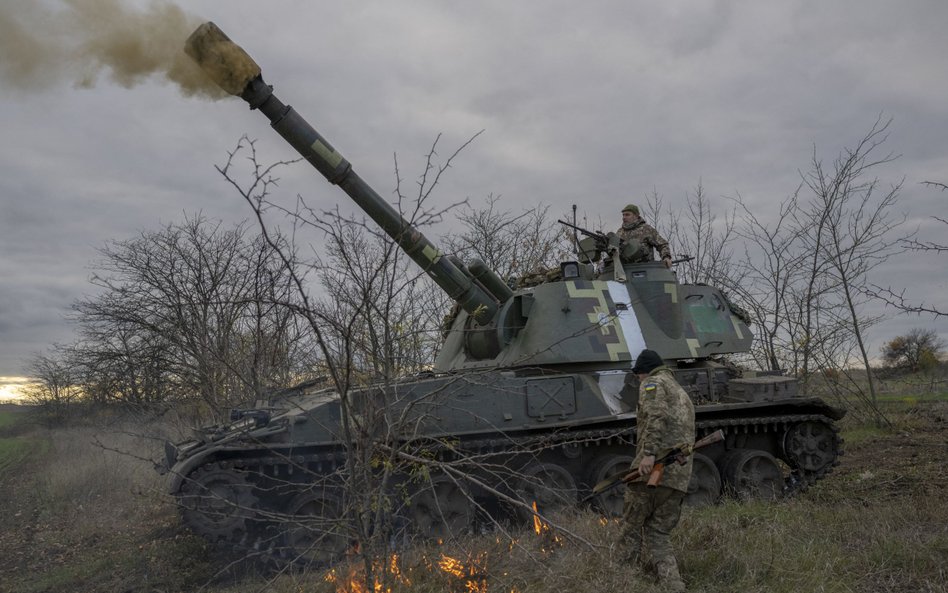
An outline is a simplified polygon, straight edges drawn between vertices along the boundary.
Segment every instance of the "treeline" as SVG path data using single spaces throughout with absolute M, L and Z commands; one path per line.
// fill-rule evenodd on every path
M 880 358 L 889 369 L 900 368 L 905 358 L 889 353 L 889 343 L 879 352 L 872 352 L 868 346 L 871 329 L 892 312 L 944 316 L 946 312 L 924 302 L 925 295 L 912 295 L 885 283 L 877 269 L 883 264 L 915 252 L 940 253 L 947 249 L 943 245 L 919 240 L 914 230 L 906 228 L 907 214 L 898 209 L 904 179 L 885 184 L 878 176 L 898 157 L 884 148 L 891 120 L 878 119 L 866 134 L 827 163 L 814 151 L 808 167 L 800 172 L 800 184 L 790 195 L 762 211 L 759 206 L 752 208 L 740 194 L 726 199 L 729 205 L 720 215 L 714 212 L 701 184 L 688 197 L 685 209 L 665 214 L 661 197 L 653 194 L 648 201 L 656 219 L 665 220 L 673 245 L 696 258 L 679 266 L 679 276 L 683 281 L 711 283 L 727 291 L 752 319 L 755 338 L 749 361 L 757 368 L 786 371 L 804 381 L 829 375 L 839 380 L 818 383 L 850 409 L 875 414 L 878 388 L 872 364 Z M 937 361 L 940 349 L 935 347 L 928 359 Z M 928 183 L 932 188 L 944 190 L 943 184 Z M 936 345 L 938 336 L 930 336 L 930 345 Z M 914 344 L 918 337 L 907 336 L 906 340 Z
M 29 370 L 37 381 L 28 394 L 56 417 L 78 402 L 190 406 L 198 414 L 217 414 L 303 380 L 318 378 L 344 394 L 354 385 L 391 381 L 428 370 L 440 345 L 442 325 L 452 303 L 374 224 L 312 207 L 300 196 L 285 202 L 274 196 L 277 170 L 291 163 L 259 164 L 253 142 L 243 137 L 218 171 L 249 205 L 255 224 L 226 225 L 198 215 L 130 239 L 110 241 L 101 250 L 91 281 L 96 295 L 78 300 L 72 308 L 77 340 L 33 357 Z M 873 273 L 879 265 L 907 250 L 944 250 L 902 230 L 905 216 L 895 211 L 902 182 L 884 185 L 874 173 L 895 157 L 880 153 L 890 122 L 878 120 L 864 137 L 827 164 L 815 154 L 796 191 L 764 213 L 754 210 L 740 195 L 726 199 L 728 207 L 717 213 L 701 184 L 686 199 L 685 208 L 669 211 L 658 193 L 646 197 L 643 212 L 671 242 L 674 253 L 694 257 L 676 268 L 681 281 L 717 285 L 747 312 L 756 334 L 753 350 L 737 362 L 756 368 L 786 371 L 804 379 L 832 374 L 837 397 L 848 407 L 873 406 L 876 395 L 867 336 L 880 317 L 867 313 L 875 301 L 912 312 L 909 296 L 878 285 Z M 439 210 L 429 207 L 432 193 L 464 145 L 438 164 L 435 140 L 411 195 L 404 193 L 396 159 L 396 203 L 405 218 L 425 233 L 451 213 L 459 230 L 436 241 L 445 252 L 466 260 L 477 256 L 507 279 L 554 267 L 572 251 L 571 236 L 560 229 L 544 205 L 513 213 L 494 195 L 477 205 L 461 202 Z M 937 359 L 943 343 L 929 335 L 928 353 L 917 360 Z M 593 225 L 611 231 L 619 224 L 609 219 Z M 901 364 L 902 355 L 884 355 L 890 365 Z
M 52 419 L 61 418 L 79 403 L 185 407 L 201 417 L 216 416 L 298 382 L 316 379 L 343 392 L 356 385 L 390 381 L 429 370 L 440 345 L 444 317 L 452 307 L 449 300 L 388 237 L 363 220 L 348 219 L 337 211 L 314 211 L 300 198 L 291 210 L 271 200 L 274 172 L 286 162 L 264 167 L 257 162 L 254 143 L 243 137 L 219 171 L 247 201 L 260 227 L 242 223 L 229 227 L 203 216 L 192 216 L 130 239 L 109 241 L 100 251 L 91 281 L 97 295 L 74 302 L 72 316 L 78 340 L 32 357 L 28 370 L 36 382 L 26 391 L 30 402 L 41 405 Z M 462 203 L 450 206 L 462 230 L 440 240 L 443 250 L 463 258 L 482 257 L 508 277 L 556 265 L 563 255 L 563 235 L 548 223 L 547 207 L 539 206 L 518 214 L 500 209 L 500 199 L 490 196 L 481 207 Z M 399 204 L 411 202 L 413 210 L 401 213 L 417 228 L 425 230 L 442 219 L 447 210 L 430 210 L 426 201 L 451 161 L 434 165 L 436 142 L 427 156 L 426 171 L 418 181 L 418 193 L 410 198 L 398 190 Z M 248 155 L 251 165 L 246 172 L 235 172 L 241 156 Z M 276 214 L 278 222 L 265 221 L 267 214 Z

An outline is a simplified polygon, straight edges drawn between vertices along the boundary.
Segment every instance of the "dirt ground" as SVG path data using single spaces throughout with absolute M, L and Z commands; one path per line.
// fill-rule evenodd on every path
M 88 591 L 158 592 L 189 591 L 199 587 L 208 592 L 266 590 L 276 593 L 305 590 L 297 587 L 279 588 L 265 581 L 250 582 L 240 589 L 210 585 L 209 575 L 221 570 L 222 565 L 199 539 L 190 535 L 182 528 L 170 503 L 158 493 L 125 478 L 123 470 L 89 476 L 70 494 L 57 494 L 51 468 L 57 471 L 57 432 L 10 422 L 0 423 L 0 593 Z M 948 401 L 905 401 L 885 402 L 883 409 L 892 426 L 845 418 L 842 424 L 845 454 L 835 471 L 803 496 L 801 503 L 827 509 L 865 506 L 867 521 L 886 513 L 915 513 L 919 505 L 928 505 L 929 524 L 916 526 L 912 533 L 892 533 L 891 547 L 901 546 L 918 539 L 948 547 L 948 513 L 945 502 L 948 477 Z M 937 591 L 938 568 L 925 563 L 918 579 L 905 579 L 905 566 L 888 572 L 874 560 L 866 560 L 866 576 L 853 578 L 844 586 L 825 590 L 874 591 L 874 581 L 882 591 Z M 712 569 L 686 563 L 692 581 L 703 583 L 702 589 L 713 593 L 729 591 L 727 583 L 717 584 Z M 2 452 L 25 448 L 29 454 L 11 467 L 3 464 Z M 785 591 L 779 582 L 764 581 L 755 591 Z M 853 536 L 840 533 L 840 547 L 856 547 Z M 727 557 L 739 559 L 743 550 L 736 544 Z M 23 411 L 5 406 L 0 413 L 21 415 Z M 848 569 L 857 575 L 863 568 L 858 564 Z M 697 543 L 685 541 L 686 552 Z M 711 529 L 699 521 L 695 523 L 705 531 Z M 599 562 L 599 558 L 582 561 L 588 564 Z
M 894 495 L 910 491 L 923 495 L 943 497 L 948 481 L 948 401 L 922 401 L 911 403 L 896 402 L 883 404 L 881 409 L 892 424 L 875 430 L 855 426 L 851 432 L 845 429 L 853 423 L 844 420 L 843 426 L 847 441 L 844 446 L 845 454 L 830 480 L 865 483 L 868 490 Z

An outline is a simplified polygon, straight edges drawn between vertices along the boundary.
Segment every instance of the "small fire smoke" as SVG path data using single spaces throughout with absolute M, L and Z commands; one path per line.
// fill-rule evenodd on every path
M 215 99 L 227 96 L 182 50 L 185 39 L 204 19 L 187 13 L 175 4 L 165 0 L 153 0 L 142 8 L 128 7 L 120 0 L 59 0 L 59 11 L 47 10 L 51 4 L 30 0 L 5 0 L 0 6 L 0 80 L 5 88 L 23 91 L 39 91 L 70 83 L 81 88 L 91 88 L 102 75 L 127 89 L 153 77 L 174 83 L 184 95 Z

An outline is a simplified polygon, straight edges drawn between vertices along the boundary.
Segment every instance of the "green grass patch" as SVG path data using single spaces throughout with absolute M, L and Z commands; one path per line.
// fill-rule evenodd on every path
M 869 425 L 858 425 L 845 428 L 841 431 L 841 435 L 847 446 L 852 446 L 859 445 L 872 440 L 891 433 L 891 429 Z
M 948 392 L 943 391 L 931 392 L 921 391 L 909 389 L 904 389 L 897 392 L 885 393 L 881 393 L 877 395 L 877 401 L 881 403 L 895 402 L 913 405 L 923 402 L 939 402 L 948 401 Z
M 11 438 L 0 438 L 0 478 L 6 477 L 5 475 L 14 471 L 16 467 L 32 456 L 45 454 L 49 448 L 49 442 L 42 439 L 23 437 L 13 437 Z
M 0 429 L 4 429 L 13 426 L 17 421 L 17 415 L 11 412 L 5 411 L 0 411 Z
M 0 404 L 0 437 L 12 437 L 30 432 L 36 428 L 34 410 L 24 406 L 11 406 Z

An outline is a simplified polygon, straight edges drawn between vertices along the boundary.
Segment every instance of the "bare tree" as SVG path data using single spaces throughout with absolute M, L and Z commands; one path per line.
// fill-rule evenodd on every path
M 139 328 L 119 323 L 79 323 L 77 329 L 81 338 L 68 348 L 68 359 L 81 382 L 84 398 L 96 404 L 121 403 L 136 405 L 147 405 L 187 398 L 173 377 L 170 362 L 173 358 L 171 342 L 159 334 L 142 332 Z
M 877 157 L 877 149 L 884 143 L 891 120 L 884 121 L 880 118 L 853 148 L 844 150 L 835 160 L 829 172 L 814 154 L 810 172 L 804 176 L 804 182 L 813 194 L 813 218 L 819 222 L 822 239 L 815 245 L 827 265 L 825 269 L 836 285 L 841 304 L 845 307 L 854 339 L 858 347 L 859 358 L 866 373 L 870 400 L 876 405 L 876 386 L 863 334 L 872 321 L 861 314 L 861 310 L 866 301 L 865 290 L 868 286 L 870 272 L 894 254 L 898 248 L 900 238 L 892 234 L 905 219 L 893 216 L 892 209 L 898 199 L 901 182 L 883 190 L 878 178 L 868 178 L 877 167 L 893 161 L 897 157 L 890 153 Z
M 903 312 L 921 315 L 930 315 L 936 318 L 948 316 L 948 311 L 936 303 L 915 300 L 906 296 L 906 286 L 896 290 L 890 286 L 886 288 L 873 284 L 871 288 L 871 295 Z M 913 237 L 901 240 L 902 246 L 909 251 L 934 254 L 940 254 L 948 252 L 948 245 L 939 242 L 918 240 Z M 948 190 L 948 185 L 937 182 L 925 181 L 924 184 L 942 191 Z M 942 224 L 948 225 L 948 219 L 932 215 L 932 218 Z
M 715 221 L 701 184 L 689 198 L 687 216 L 672 220 L 677 243 L 696 253 L 696 261 L 684 265 L 681 272 L 692 281 L 707 281 L 727 289 L 755 322 L 757 338 L 752 353 L 757 365 L 767 369 L 792 371 L 805 381 L 818 369 L 831 369 L 845 377 L 852 362 L 858 360 L 868 381 L 867 392 L 857 395 L 859 402 L 874 410 L 876 388 L 866 349 L 866 330 L 879 319 L 864 313 L 871 296 L 871 274 L 876 267 L 909 245 L 897 231 L 904 219 L 893 213 L 902 183 L 884 189 L 878 179 L 871 176 L 875 169 L 896 159 L 891 153 L 877 157 L 890 123 L 879 118 L 853 148 L 844 149 L 828 168 L 814 151 L 809 171 L 801 174 L 801 186 L 777 205 L 775 215 L 762 217 L 739 195 L 733 199 L 735 209 L 718 225 L 719 234 L 715 236 Z M 738 238 L 744 243 L 740 259 L 730 256 Z M 854 374 L 851 389 L 859 393 L 863 385 Z M 651 208 L 661 208 L 660 200 L 654 199 Z M 679 223 L 685 217 L 690 224 Z
M 461 232 L 449 235 L 444 240 L 447 249 L 466 261 L 477 257 L 503 278 L 528 274 L 556 267 L 568 252 L 565 230 L 549 219 L 549 206 L 539 205 L 516 214 L 501 208 L 500 196 L 488 195 L 483 207 L 473 207 L 466 203 L 456 215 L 463 228 Z
M 399 378 L 416 374 L 429 368 L 440 344 L 440 328 L 442 316 L 449 306 L 446 296 L 390 241 L 360 224 L 353 224 L 335 214 L 324 218 L 327 229 L 325 255 L 320 257 L 318 279 L 327 296 L 316 299 L 314 305 L 328 332 L 329 346 L 339 360 L 345 360 L 347 349 L 351 359 L 347 363 L 360 374 L 360 382 L 389 382 Z
M 28 363 L 27 369 L 34 382 L 26 386 L 24 390 L 25 399 L 39 408 L 46 422 L 52 424 L 63 420 L 68 414 L 72 405 L 79 400 L 82 392 L 78 379 L 71 365 L 63 357 L 60 353 L 34 355 Z
M 464 408 L 471 390 L 497 390 L 498 373 L 484 371 L 433 377 L 427 371 L 434 352 L 430 338 L 439 339 L 443 297 L 417 269 L 399 245 L 399 236 L 383 234 L 362 220 L 342 215 L 339 210 L 317 210 L 299 195 L 288 207 L 272 194 L 278 168 L 289 163 L 259 166 L 253 141 L 243 138 L 218 170 L 250 206 L 270 247 L 283 259 L 294 284 L 295 298 L 287 304 L 305 319 L 321 354 L 321 368 L 331 389 L 323 394 L 279 403 L 326 401 L 333 411 L 328 448 L 340 447 L 331 462 L 316 461 L 310 466 L 287 459 L 280 462 L 292 471 L 266 473 L 267 491 L 287 492 L 264 519 L 280 526 L 263 546 L 288 543 L 289 551 L 302 560 L 325 561 L 327 553 L 337 559 L 347 550 L 360 560 L 367 584 L 387 576 L 378 563 L 414 534 L 451 536 L 458 524 L 472 523 L 475 514 L 496 519 L 495 508 L 486 508 L 481 496 L 530 516 L 533 511 L 516 492 L 527 484 L 540 491 L 545 473 L 523 475 L 525 467 L 546 467 L 535 462 L 541 448 L 550 446 L 541 439 L 526 443 L 508 442 L 503 434 L 496 435 L 498 452 L 475 445 L 471 450 L 460 446 L 458 437 L 444 432 L 445 415 L 459 414 L 476 418 L 485 411 Z M 396 209 L 416 234 L 441 218 L 447 210 L 429 207 L 431 193 L 465 144 L 438 163 L 437 138 L 427 154 L 415 195 L 406 195 L 396 159 Z M 542 212 L 520 219 L 538 232 L 545 232 Z M 497 262 L 509 244 L 500 241 L 495 251 L 478 253 Z M 274 216 L 292 229 L 287 234 L 273 234 Z M 239 164 L 249 162 L 249 173 L 241 177 Z M 520 460 L 513 468 L 500 458 Z M 470 233 L 487 230 L 474 223 Z M 477 221 L 478 210 L 467 211 Z
M 699 181 L 693 192 L 686 195 L 686 211 L 683 217 L 679 216 L 671 226 L 671 239 L 677 246 L 682 256 L 686 255 L 693 258 L 678 265 L 677 270 L 679 278 L 682 282 L 695 283 L 720 284 L 737 276 L 732 259 L 732 250 L 735 239 L 736 208 L 725 212 L 722 219 L 712 209 L 711 202 L 704 189 L 703 184 Z
M 267 243 L 282 260 L 293 282 L 294 298 L 285 303 L 305 319 L 321 355 L 322 365 L 339 405 L 339 438 L 345 453 L 338 465 L 328 471 L 309 473 L 304 481 L 308 486 L 299 496 L 318 496 L 321 520 L 310 517 L 303 521 L 292 504 L 282 520 L 291 534 L 300 533 L 293 547 L 299 553 L 308 541 L 317 549 L 335 540 L 344 548 L 355 541 L 369 583 L 374 582 L 378 559 L 387 557 L 396 528 L 398 480 L 406 476 L 431 476 L 427 463 L 437 461 L 424 450 L 437 444 L 424 439 L 405 445 L 427 416 L 401 401 L 407 394 L 395 386 L 398 379 L 422 369 L 432 356 L 430 342 L 418 336 L 432 328 L 437 336 L 440 324 L 428 325 L 439 316 L 430 313 L 440 300 L 427 298 L 427 278 L 411 267 L 396 238 L 383 234 L 361 220 L 344 217 L 340 212 L 314 209 L 299 195 L 292 207 L 282 206 L 271 194 L 278 168 L 290 163 L 280 162 L 267 166 L 258 164 L 254 142 L 244 137 L 218 170 L 250 206 Z M 417 183 L 417 192 L 407 212 L 396 158 L 396 197 L 400 212 L 415 229 L 439 220 L 445 210 L 427 209 L 428 197 L 465 143 L 441 164 L 436 164 L 437 139 L 426 156 L 425 168 Z M 272 214 L 281 215 L 293 229 L 289 237 L 298 238 L 307 235 L 324 243 L 304 256 L 297 245 L 273 231 Z M 236 167 L 245 153 L 250 169 L 247 183 L 242 183 Z M 300 482 L 280 486 L 299 489 Z
M 758 364 L 770 370 L 795 369 L 793 330 L 791 322 L 793 307 L 793 287 L 798 282 L 802 256 L 798 247 L 799 237 L 793 226 L 791 214 L 797 207 L 796 197 L 792 197 L 780 203 L 776 219 L 772 221 L 761 220 L 738 195 L 735 199 L 736 206 L 742 211 L 741 224 L 734 232 L 744 240 L 744 256 L 736 265 L 737 276 L 724 282 L 748 311 L 759 331 L 753 352 Z
M 298 373 L 298 362 L 308 360 L 298 322 L 291 310 L 274 305 L 288 300 L 289 291 L 287 270 L 263 241 L 247 239 L 244 224 L 228 230 L 197 215 L 129 240 L 113 241 L 101 250 L 100 272 L 93 276 L 92 283 L 103 290 L 99 296 L 81 300 L 74 305 L 81 340 L 73 350 L 73 360 L 82 370 L 92 395 L 141 403 L 184 394 L 197 394 L 210 409 L 220 411 L 242 401 L 261 397 L 268 390 L 288 382 Z

